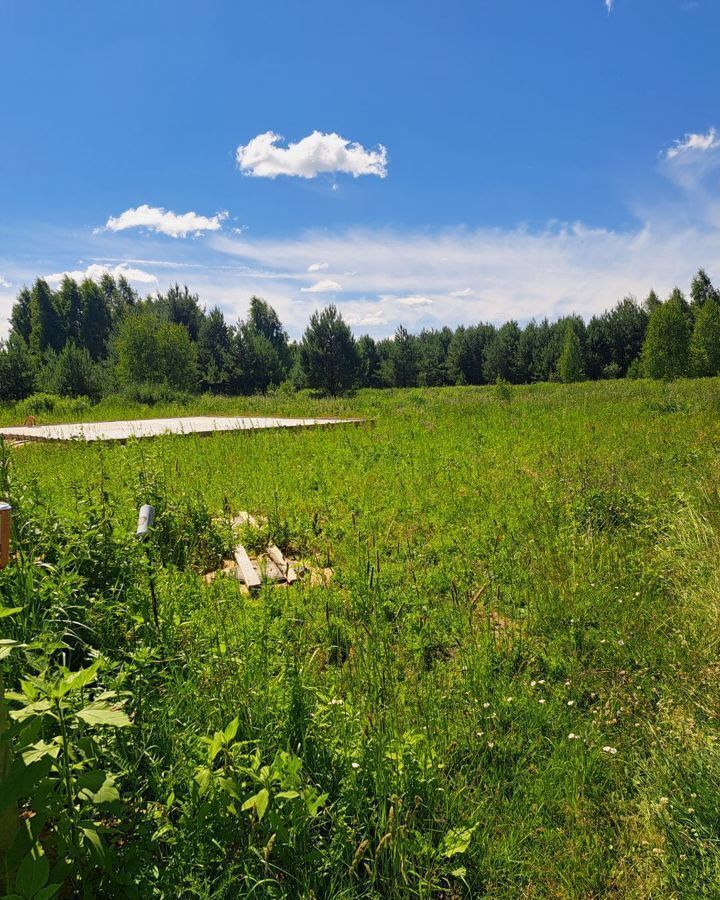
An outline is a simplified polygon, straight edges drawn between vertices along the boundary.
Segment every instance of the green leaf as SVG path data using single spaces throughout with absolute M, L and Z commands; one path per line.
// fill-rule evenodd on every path
M 199 766 L 195 772 L 194 779 L 198 786 L 201 797 L 206 794 L 210 786 L 211 772 L 210 768 L 206 766 Z
M 452 829 L 446 834 L 441 846 L 442 855 L 446 858 L 450 858 L 456 855 L 466 852 L 470 844 L 472 837 L 477 825 L 467 828 L 458 828 Z
M 269 803 L 269 793 L 267 789 L 263 788 L 243 803 L 241 810 L 244 811 L 249 810 L 254 808 L 258 816 L 258 820 L 262 820 Z
M 289 790 L 280 792 L 275 795 L 277 799 L 295 799 L 301 796 L 300 795 L 299 792 L 294 790 Z
M 89 845 L 100 860 L 104 860 L 105 856 L 105 848 L 97 831 L 94 829 L 82 827 L 82 831 Z
M 0 618 L 7 617 L 23 610 L 25 607 L 13 607 L 15 608 L 0 607 Z
M 216 731 L 211 741 L 208 752 L 210 761 L 212 763 L 225 743 L 224 732 Z
M 17 872 L 14 888 L 27 898 L 32 898 L 39 891 L 46 886 L 49 877 L 50 867 L 47 858 L 43 855 L 39 856 L 34 848 L 24 858 Z
M 117 789 L 114 775 L 97 770 L 91 770 L 82 774 L 78 780 L 79 791 L 78 795 L 79 799 L 90 801 L 96 804 L 111 803 L 121 799 Z
M 33 900 L 50 900 L 57 895 L 63 886 L 61 882 L 60 884 L 54 884 L 48 885 L 35 894 Z
M 82 689 L 94 681 L 103 660 L 98 660 L 89 667 L 67 675 L 63 678 L 60 684 L 60 697 L 68 693 Z
M 39 761 L 46 757 L 56 759 L 60 751 L 60 746 L 56 743 L 46 743 L 43 739 L 34 744 L 28 749 L 22 752 L 21 756 L 24 763 L 27 767 Z
M 1 661 L 8 657 L 13 649 L 23 648 L 25 645 L 17 641 L 9 639 L 0 639 L 0 661 Z
M 239 725 L 239 718 L 235 717 L 226 727 L 224 731 L 224 735 L 226 743 L 230 743 L 236 736 L 238 731 Z
M 311 817 L 315 817 L 319 811 L 325 804 L 328 798 L 328 793 L 324 793 L 314 798 L 310 797 L 311 796 L 306 797 L 306 805 L 308 813 Z
M 103 725 L 115 727 L 127 727 L 131 725 L 131 721 L 125 712 L 120 709 L 112 707 L 107 701 L 95 701 L 77 712 L 76 716 L 88 724 L 93 725 Z
M 0 811 L 21 799 L 29 796 L 38 782 L 48 774 L 51 764 L 50 757 L 28 766 L 21 758 L 15 759 L 6 777 L 0 780 Z

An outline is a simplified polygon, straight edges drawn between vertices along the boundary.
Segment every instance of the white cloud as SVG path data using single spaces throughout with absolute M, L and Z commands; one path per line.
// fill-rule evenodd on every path
M 45 276 L 45 280 L 52 285 L 58 284 L 67 276 L 79 282 L 86 279 L 99 281 L 106 272 L 115 278 L 122 276 L 131 283 L 156 286 L 158 282 L 157 277 L 146 271 L 121 264 L 114 267 L 110 267 L 98 264 L 91 264 L 84 270 L 75 270 L 56 273 Z
M 179 214 L 157 207 L 153 207 L 146 204 L 126 210 L 119 217 L 110 217 L 105 226 L 105 231 L 118 232 L 138 228 L 144 228 L 150 231 L 167 235 L 174 238 L 184 238 L 190 235 L 196 235 L 206 232 L 213 232 L 221 230 L 222 223 L 228 216 L 227 210 L 210 217 L 203 216 L 191 211 L 183 214 Z
M 612 12 L 614 4 L 614 0 L 604 0 L 608 13 Z
M 314 263 L 309 265 L 306 271 L 310 273 L 317 272 L 326 270 L 329 268 L 329 264 L 326 262 L 319 263 Z
M 455 297 L 467 297 L 471 296 L 475 294 L 474 290 L 470 288 L 463 288 L 465 289 L 450 292 L 450 296 Z
M 299 288 L 302 293 L 329 293 L 342 290 L 342 286 L 338 282 L 328 279 L 324 279 L 308 287 Z
M 720 138 L 715 128 L 712 126 L 706 134 L 687 133 L 682 141 L 678 140 L 675 143 L 666 153 L 666 158 L 670 160 L 674 159 L 684 154 L 696 151 L 703 153 L 720 148 Z
M 0 276 L 0 288 L 9 288 L 12 286 L 10 282 L 4 278 L 5 277 Z
M 432 299 L 425 296 L 415 295 L 397 298 L 397 302 L 403 305 L 411 307 L 419 307 L 432 305 L 433 301 Z
M 244 174 L 256 177 L 274 178 L 280 175 L 295 176 L 308 179 L 327 173 L 343 173 L 358 177 L 362 175 L 374 175 L 384 179 L 387 173 L 387 150 L 382 144 L 373 149 L 367 149 L 358 143 L 351 142 L 335 133 L 323 133 L 316 131 L 297 142 L 284 147 L 277 146 L 282 137 L 269 131 L 253 138 L 248 143 L 237 148 L 236 155 L 238 167 Z
M 366 328 L 370 327 L 385 326 L 388 324 L 388 318 L 381 312 L 356 313 L 350 312 L 343 316 L 348 325 L 355 327 L 362 327 Z

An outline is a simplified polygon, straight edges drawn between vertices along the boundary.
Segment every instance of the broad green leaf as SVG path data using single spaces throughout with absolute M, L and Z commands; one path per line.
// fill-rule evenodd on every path
M 21 753 L 22 759 L 25 765 L 29 766 L 41 760 L 46 757 L 56 759 L 60 751 L 60 747 L 57 742 L 47 743 L 42 739 Z
M 114 708 L 105 701 L 95 701 L 77 712 L 76 716 L 88 724 L 93 725 L 103 725 L 115 727 L 127 727 L 131 725 L 131 721 L 125 712 L 120 709 Z
M 4 809 L 17 801 L 30 795 L 36 785 L 48 774 L 51 763 L 50 757 L 46 757 L 42 760 L 29 766 L 20 758 L 15 759 L 6 777 L 0 780 L 0 810 Z
M 306 805 L 308 813 L 311 817 L 315 817 L 319 811 L 325 804 L 328 798 L 328 793 L 323 793 L 316 797 L 317 798 L 306 797 Z
M 475 825 L 468 828 L 458 828 L 452 829 L 446 834 L 441 846 L 442 855 L 446 858 L 450 858 L 456 855 L 466 852 L 471 842 L 473 833 L 477 826 Z
M 8 657 L 12 651 L 12 650 L 24 647 L 25 645 L 17 641 L 9 639 L 0 639 L 0 661 L 1 661 Z
M 235 717 L 225 728 L 224 732 L 225 742 L 230 743 L 236 736 L 238 731 L 239 725 L 239 718 Z
M 258 820 L 262 819 L 267 809 L 269 801 L 269 793 L 267 789 L 264 788 L 244 802 L 241 808 L 242 811 L 250 810 L 254 808 L 258 816 Z
M 292 790 L 280 792 L 275 795 L 277 799 L 295 799 L 301 796 L 298 791 Z
M 0 607 L 0 618 L 4 618 L 19 612 L 25 608 L 23 607 L 13 607 L 15 608 Z
M 120 796 L 116 786 L 114 775 L 97 770 L 92 770 L 82 774 L 78 780 L 78 797 L 83 800 L 87 800 L 96 804 L 109 803 L 119 800 Z
M 195 773 L 194 779 L 198 786 L 201 796 L 208 792 L 211 776 L 211 771 L 209 767 L 205 766 L 199 766 Z
M 20 892 L 26 897 L 31 898 L 39 891 L 46 886 L 49 877 L 50 867 L 47 858 L 43 855 L 38 855 L 36 850 L 32 850 L 24 858 L 18 870 L 15 881 L 15 889 Z
M 94 681 L 102 662 L 99 658 L 97 661 L 90 666 L 76 672 L 70 673 L 63 678 L 60 684 L 60 696 L 83 688 Z
M 224 733 L 216 730 L 209 747 L 209 758 L 210 762 L 213 762 L 225 742 Z
M 51 884 L 43 888 L 35 894 L 33 900 L 50 900 L 57 895 L 63 886 L 62 884 Z

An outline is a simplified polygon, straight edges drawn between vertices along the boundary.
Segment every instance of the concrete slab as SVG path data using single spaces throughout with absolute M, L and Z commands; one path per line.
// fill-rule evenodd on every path
M 13 440 L 42 441 L 118 441 L 122 442 L 135 438 L 148 438 L 171 434 L 178 435 L 187 434 L 208 435 L 216 432 L 278 429 L 287 428 L 329 427 L 347 424 L 361 424 L 364 420 L 358 419 L 240 417 L 197 416 L 193 417 L 166 418 L 28 426 L 0 428 L 0 436 Z

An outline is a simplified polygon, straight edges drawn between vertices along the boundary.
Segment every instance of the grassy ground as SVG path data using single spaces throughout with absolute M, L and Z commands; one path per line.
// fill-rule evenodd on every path
M 82 418 L 221 412 L 367 416 L 375 427 L 165 438 L 123 446 L 29 445 L 8 452 L 21 558 L 0 575 L 0 598 L 23 611 L 2 620 L 10 637 L 58 644 L 47 658 L 77 668 L 100 654 L 104 660 L 101 686 L 121 693 L 133 725 L 96 739 L 120 791 L 103 866 L 79 847 L 74 883 L 107 896 L 418 897 L 720 897 L 719 704 L 720 383 L 711 379 L 666 385 L 641 382 L 364 392 L 347 400 L 319 401 L 306 396 L 201 401 L 189 408 L 94 408 Z M 335 569 L 330 586 L 267 588 L 250 599 L 231 578 L 205 585 L 198 572 L 214 565 L 230 543 L 227 527 L 212 518 L 243 509 L 268 517 L 273 538 L 294 555 Z M 159 508 L 153 550 L 160 627 L 152 619 L 146 558 L 131 538 L 139 505 L 147 500 Z M 12 689 L 33 663 L 17 655 L 6 666 Z

